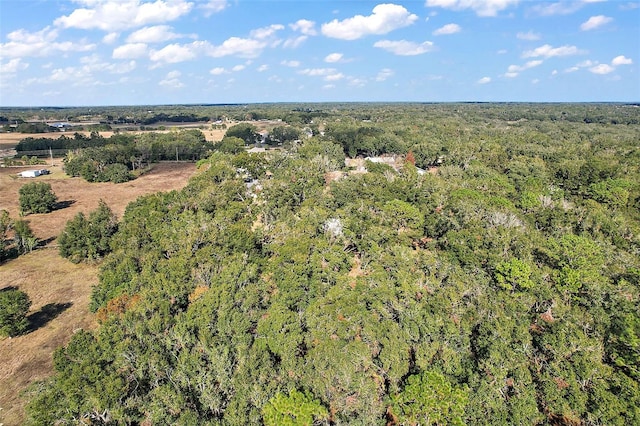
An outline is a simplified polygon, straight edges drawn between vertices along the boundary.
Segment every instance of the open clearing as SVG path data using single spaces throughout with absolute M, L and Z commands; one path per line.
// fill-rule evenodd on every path
M 165 163 L 155 164 L 150 172 L 132 181 L 123 184 L 101 183 L 89 183 L 80 178 L 69 178 L 62 170 L 61 160 L 55 159 L 54 165 L 32 166 L 17 168 L 0 168 L 0 209 L 8 210 L 13 219 L 19 218 L 19 187 L 30 182 L 48 182 L 64 207 L 47 214 L 34 214 L 25 217 L 37 238 L 47 244 L 30 253 L 0 264 L 0 288 L 14 287 L 26 292 L 33 303 L 29 314 L 32 324 L 31 331 L 25 335 L 14 338 L 0 338 L 0 424 L 6 426 L 22 424 L 24 419 L 24 402 L 19 393 L 32 382 L 46 377 L 52 373 L 52 354 L 55 349 L 68 341 L 75 330 L 94 327 L 93 315 L 87 310 L 92 286 L 98 282 L 97 275 L 98 267 L 94 265 L 75 265 L 58 255 L 55 240 L 67 222 L 80 212 L 87 214 L 97 208 L 101 198 L 121 218 L 128 203 L 142 195 L 182 188 L 196 171 L 194 163 Z M 16 177 L 17 173 L 23 170 L 46 167 L 53 173 L 33 179 Z

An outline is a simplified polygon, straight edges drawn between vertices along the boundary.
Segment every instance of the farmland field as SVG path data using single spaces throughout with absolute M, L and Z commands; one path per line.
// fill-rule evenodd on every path
M 0 168 L 0 210 L 7 210 L 14 219 L 18 219 L 18 191 L 22 185 L 34 181 L 50 183 L 62 207 L 48 214 L 33 214 L 25 217 L 37 238 L 45 244 L 31 253 L 0 264 L 0 288 L 15 287 L 27 293 L 33 302 L 30 313 L 31 331 L 25 335 L 0 341 L 0 384 L 0 424 L 8 425 L 21 424 L 24 414 L 24 403 L 19 394 L 29 384 L 50 374 L 52 370 L 52 353 L 58 347 L 66 343 L 75 330 L 93 328 L 94 321 L 88 309 L 89 294 L 93 285 L 97 283 L 97 267 L 85 264 L 76 265 L 58 255 L 55 239 L 63 229 L 67 221 L 80 212 L 87 213 L 97 208 L 100 200 L 104 200 L 117 216 L 121 217 L 128 203 L 145 194 L 182 188 L 195 171 L 195 165 L 191 163 L 156 163 L 151 171 L 135 180 L 123 184 L 101 183 L 89 183 L 80 178 L 70 178 L 63 172 L 61 161 L 56 159 L 53 166 L 45 165 L 53 173 L 33 179 L 17 178 L 16 173 L 35 166 L 20 168 Z M 11 144 L 4 137 L 2 149 Z

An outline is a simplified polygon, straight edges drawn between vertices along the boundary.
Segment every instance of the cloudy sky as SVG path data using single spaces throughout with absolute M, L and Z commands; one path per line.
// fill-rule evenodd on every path
M 0 106 L 130 105 L 135 104 L 350 101 L 623 101 L 640 101 L 640 1 L 565 0 L 555 1 L 491 0 L 400 0 L 391 2 L 310 0 L 0 0 Z

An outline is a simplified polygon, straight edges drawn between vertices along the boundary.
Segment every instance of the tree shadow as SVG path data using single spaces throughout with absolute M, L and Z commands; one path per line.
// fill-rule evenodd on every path
M 73 305 L 70 301 L 65 303 L 50 303 L 44 306 L 37 312 L 32 313 L 28 316 L 29 326 L 26 332 L 32 332 L 44 326 Z
M 76 203 L 76 200 L 65 200 L 63 201 L 58 201 L 54 206 L 54 210 L 59 210 L 70 207 L 71 206 Z
M 42 247 L 46 246 L 57 238 L 58 237 L 54 236 L 46 239 L 39 240 L 38 247 Z
M 18 290 L 18 287 L 16 286 L 6 286 L 8 287 L 1 288 L 0 291 L 1 292 L 16 290 Z
M 20 254 L 16 246 L 10 246 L 5 248 L 3 252 L 0 253 L 0 264 L 4 263 L 6 261 L 12 260 L 17 258 Z

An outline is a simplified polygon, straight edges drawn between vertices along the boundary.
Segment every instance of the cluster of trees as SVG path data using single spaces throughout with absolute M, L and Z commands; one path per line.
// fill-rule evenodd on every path
M 27 220 L 21 219 L 15 220 L 11 218 L 9 212 L 5 210 L 0 210 L 0 262 L 18 255 L 33 251 L 37 246 L 39 242 L 38 238 L 34 234 Z M 33 213 L 48 213 L 54 209 L 57 201 L 57 197 L 48 183 L 36 182 L 23 185 L 19 191 L 19 198 L 20 212 L 21 216 Z
M 184 130 L 165 133 L 145 133 L 137 136 L 125 135 L 114 135 L 107 139 L 98 137 L 102 140 L 99 145 L 68 151 L 64 159 L 64 171 L 71 176 L 80 176 L 90 182 L 108 182 L 121 183 L 133 179 L 135 171 L 141 169 L 150 163 L 167 160 L 184 160 L 195 161 L 204 157 L 213 147 L 199 130 Z
M 201 170 L 183 190 L 145 196 L 129 205 L 113 236 L 90 302 L 101 327 L 78 333 L 54 354 L 55 376 L 31 388 L 28 413 L 34 425 L 58 422 L 208 424 L 636 424 L 640 422 L 640 209 L 640 126 L 540 120 L 512 122 L 491 116 L 499 106 L 426 106 L 416 107 L 385 106 L 357 107 L 358 118 L 344 114 L 341 122 L 328 123 L 325 136 L 307 139 L 294 150 L 251 156 L 247 153 L 219 152 L 200 162 Z M 413 153 L 399 170 L 370 163 L 368 174 L 348 173 L 343 169 L 345 151 Z M 415 167 L 435 155 L 447 155 L 444 164 L 424 175 Z M 236 170 L 244 164 L 260 179 L 261 187 L 247 185 Z M 615 120 L 618 108 L 602 109 Z M 357 124 L 364 114 L 370 122 Z
M 120 139 L 124 137 L 120 135 L 115 135 L 112 140 L 103 137 L 97 132 L 91 132 L 89 137 L 77 132 L 71 137 L 64 135 L 58 138 L 48 138 L 44 137 L 38 138 L 30 137 L 22 139 L 16 146 L 17 153 L 33 151 L 48 151 L 49 149 L 57 151 L 64 150 L 64 151 L 91 147 L 100 147 L 109 144 L 123 143 Z
M 145 118 L 141 122 L 142 124 L 147 125 L 154 124 L 160 122 L 208 122 L 210 118 L 209 116 L 199 116 L 194 113 L 185 113 L 173 114 L 161 113 L 157 113 Z

